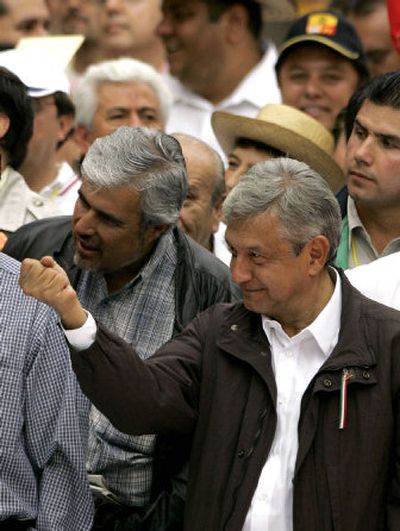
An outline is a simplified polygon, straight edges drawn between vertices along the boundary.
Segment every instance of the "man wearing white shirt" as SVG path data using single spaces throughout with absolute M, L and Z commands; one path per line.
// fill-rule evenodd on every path
M 163 18 L 157 30 L 165 45 L 170 74 L 169 81 L 174 98 L 173 107 L 166 131 L 179 131 L 193 135 L 208 143 L 223 155 L 212 130 L 210 121 L 212 112 L 216 110 L 223 110 L 242 115 L 254 117 L 262 106 L 270 102 L 276 103 L 280 101 L 280 92 L 278 87 L 274 67 L 278 56 L 273 42 L 262 42 L 263 9 L 267 14 L 268 21 L 287 19 L 294 16 L 294 8 L 290 1 L 273 0 L 164 0 L 162 6 Z
M 338 204 L 323 178 L 304 164 L 285 157 L 256 164 L 229 194 L 223 206 L 227 227 L 226 238 L 232 252 L 232 279 L 242 287 L 243 303 L 216 305 L 197 317 L 182 334 L 163 347 L 152 359 L 142 363 L 132 348 L 87 317 L 62 270 L 49 259 L 24 262 L 21 284 L 25 292 L 52 305 L 59 313 L 72 348 L 72 363 L 83 390 L 116 427 L 128 433 L 143 433 L 147 428 L 193 434 L 185 524 L 186 531 L 271 531 L 398 530 L 400 526 L 400 498 L 398 490 L 399 433 L 398 422 L 400 383 L 400 313 L 365 298 L 332 266 L 340 236 L 340 214 Z

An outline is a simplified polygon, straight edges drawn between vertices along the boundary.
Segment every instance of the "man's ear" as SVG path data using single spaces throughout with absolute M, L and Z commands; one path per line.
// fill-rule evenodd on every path
M 218 231 L 220 223 L 222 219 L 223 213 L 222 208 L 223 202 L 223 198 L 221 198 L 217 205 L 213 206 L 211 212 L 211 226 L 212 234 L 214 234 Z
M 92 136 L 90 132 L 86 127 L 82 125 L 78 125 L 75 129 L 74 133 L 74 137 L 75 141 L 81 149 L 82 153 L 86 154 L 92 142 Z
M 324 235 L 319 235 L 311 239 L 307 244 L 307 250 L 309 258 L 309 268 L 310 274 L 314 276 L 320 273 L 321 270 L 325 268 L 329 256 L 330 250 L 330 245 L 329 241 Z
M 74 118 L 70 115 L 62 115 L 58 117 L 58 120 L 60 125 L 57 137 L 58 142 L 62 143 L 66 138 L 71 131 L 73 127 L 74 123 Z
M 222 28 L 227 42 L 232 45 L 236 45 L 241 43 L 244 35 L 248 30 L 248 13 L 244 6 L 239 4 L 235 4 L 226 9 L 226 10 L 221 16 Z

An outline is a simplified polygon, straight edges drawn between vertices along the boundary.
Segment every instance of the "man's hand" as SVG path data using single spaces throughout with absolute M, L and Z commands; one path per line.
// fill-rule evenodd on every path
M 40 261 L 32 259 L 26 259 L 22 261 L 19 283 L 24 293 L 41 301 L 54 308 L 60 317 L 64 328 L 69 329 L 74 329 L 79 328 L 87 321 L 87 314 L 83 309 L 65 271 L 49 256 L 45 256 Z

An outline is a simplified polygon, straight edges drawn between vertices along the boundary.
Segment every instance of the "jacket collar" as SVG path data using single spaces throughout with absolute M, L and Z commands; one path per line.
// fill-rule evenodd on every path
M 343 271 L 338 269 L 342 284 L 342 306 L 341 323 L 338 342 L 333 351 L 319 372 L 323 370 L 338 370 L 349 366 L 360 367 L 370 367 L 376 364 L 376 357 L 372 348 L 365 339 L 367 331 L 363 317 L 364 313 L 363 306 L 365 299 L 349 282 Z M 267 368 L 266 359 L 268 357 L 270 367 L 270 347 L 262 328 L 261 316 L 246 309 L 243 304 L 234 305 L 222 328 L 217 341 L 218 347 L 235 357 L 251 365 L 265 380 Z

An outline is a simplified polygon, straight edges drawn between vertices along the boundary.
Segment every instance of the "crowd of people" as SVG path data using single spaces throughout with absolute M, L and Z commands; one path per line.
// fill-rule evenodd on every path
M 400 92 L 400 36 L 395 37 L 393 12 L 383 0 L 0 0 L 0 285 L 1 415 L 0 530 L 58 531 L 398 531 L 400 527 Z M 61 58 L 54 41 L 63 36 L 65 45 L 79 34 L 82 42 Z

